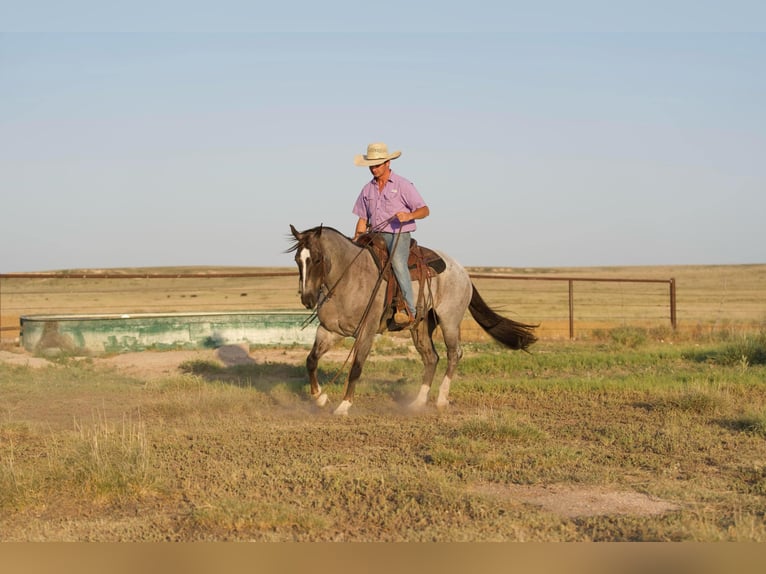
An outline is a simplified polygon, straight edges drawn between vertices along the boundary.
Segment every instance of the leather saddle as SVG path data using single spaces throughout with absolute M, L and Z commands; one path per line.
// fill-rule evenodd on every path
M 359 245 L 365 247 L 371 252 L 379 271 L 383 272 L 383 278 L 387 283 L 385 309 L 391 313 L 384 316 L 384 321 L 392 315 L 397 310 L 404 310 L 406 306 L 398 282 L 393 275 L 392 268 L 388 265 L 389 255 L 384 238 L 381 234 L 369 233 L 360 236 L 355 242 Z M 429 248 L 418 245 L 415 239 L 411 239 L 410 244 L 408 263 L 411 278 L 413 282 L 417 281 L 420 287 L 417 299 L 418 315 L 424 298 L 425 291 L 424 287 L 430 278 L 442 273 L 446 268 L 446 263 L 439 254 Z M 388 330 L 398 330 L 392 320 L 388 321 Z

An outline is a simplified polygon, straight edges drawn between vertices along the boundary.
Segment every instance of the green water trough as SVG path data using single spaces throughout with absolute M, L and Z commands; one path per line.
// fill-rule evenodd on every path
M 68 354 L 81 355 L 159 350 L 214 348 L 230 344 L 275 345 L 313 344 L 317 322 L 313 321 L 307 324 L 311 317 L 307 312 L 293 311 L 265 311 L 261 312 L 221 312 L 154 314 L 55 315 L 30 315 L 20 317 L 22 347 L 31 352 L 41 354 Z

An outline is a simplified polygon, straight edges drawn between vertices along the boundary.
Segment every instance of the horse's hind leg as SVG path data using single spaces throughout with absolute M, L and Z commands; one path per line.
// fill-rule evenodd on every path
M 419 353 L 424 364 L 424 372 L 420 389 L 418 395 L 410 404 L 408 408 L 415 411 L 420 410 L 426 405 L 428 396 L 435 373 L 439 358 L 434 346 L 432 337 L 436 324 L 436 319 L 432 310 L 416 327 L 412 329 L 412 336 L 414 344 Z
M 341 336 L 326 330 L 323 326 L 318 326 L 314 343 L 311 351 L 307 357 L 306 364 L 310 382 L 311 395 L 317 405 L 322 407 L 327 403 L 328 399 L 326 393 L 323 393 L 317 377 L 317 370 L 319 361 L 322 356 L 331 349 Z

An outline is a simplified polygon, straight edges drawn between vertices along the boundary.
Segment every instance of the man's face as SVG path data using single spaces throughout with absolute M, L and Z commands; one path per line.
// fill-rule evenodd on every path
M 369 169 L 372 174 L 374 178 L 378 179 L 386 174 L 389 170 L 390 160 L 376 166 L 370 166 Z

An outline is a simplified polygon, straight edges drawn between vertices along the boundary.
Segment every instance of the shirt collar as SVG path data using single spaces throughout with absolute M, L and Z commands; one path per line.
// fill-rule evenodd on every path
M 386 183 L 391 182 L 393 182 L 394 174 L 393 170 L 390 170 L 388 179 L 387 179 Z M 371 180 L 371 183 L 376 184 L 377 184 L 377 180 L 373 177 Z

